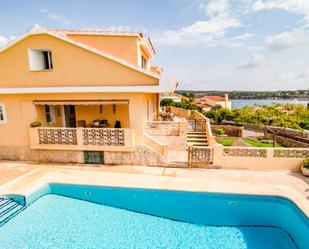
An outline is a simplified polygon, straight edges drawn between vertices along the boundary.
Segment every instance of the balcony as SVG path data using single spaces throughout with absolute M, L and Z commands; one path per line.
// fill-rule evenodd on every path
M 134 151 L 134 133 L 133 129 L 127 128 L 75 128 L 53 127 L 41 127 L 37 128 L 29 128 L 30 143 L 31 149 L 63 150 L 93 151 Z

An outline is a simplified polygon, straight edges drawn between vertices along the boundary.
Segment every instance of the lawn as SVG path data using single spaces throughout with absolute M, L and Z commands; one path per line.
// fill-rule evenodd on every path
M 217 136 L 216 141 L 219 143 L 225 146 L 230 146 L 234 144 L 238 138 L 232 137 L 218 137 Z
M 253 140 L 246 138 L 242 138 L 242 139 L 248 146 L 257 147 L 273 147 L 272 144 L 273 143 L 265 143 Z M 217 136 L 216 141 L 224 146 L 231 146 L 240 138 L 234 137 L 218 137 Z M 282 147 L 281 145 L 277 144 L 276 143 L 276 147 Z
M 273 144 L 271 143 L 265 143 L 253 140 L 247 138 L 243 138 L 243 141 L 248 144 L 254 147 L 273 147 Z M 278 144 L 277 143 L 275 147 L 282 147 L 282 146 Z

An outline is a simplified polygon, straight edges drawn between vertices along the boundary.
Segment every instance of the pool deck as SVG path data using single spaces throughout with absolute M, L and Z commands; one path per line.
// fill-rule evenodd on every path
M 180 190 L 214 192 L 282 196 L 290 199 L 298 205 L 309 218 L 309 178 L 304 177 L 298 173 L 287 171 L 273 171 L 235 170 L 211 169 L 160 168 L 156 167 L 132 166 L 103 166 L 99 167 L 68 165 L 50 164 L 33 164 L 17 162 L 0 162 L 0 195 L 9 194 L 14 194 L 27 195 L 39 188 L 41 186 L 48 183 L 65 183 L 91 185 L 106 186 L 114 186 L 159 189 Z

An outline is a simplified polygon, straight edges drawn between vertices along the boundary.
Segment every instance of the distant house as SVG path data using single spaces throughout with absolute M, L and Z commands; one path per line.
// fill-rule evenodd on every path
M 181 100 L 189 100 L 189 98 L 185 96 L 173 93 L 163 93 L 165 94 L 161 94 L 160 99 L 160 100 L 167 99 L 171 99 L 175 102 L 181 102 Z
M 225 97 L 217 96 L 205 96 L 201 98 L 195 99 L 194 102 L 196 105 L 202 107 L 204 111 L 208 111 L 213 107 L 219 105 L 223 107 L 224 108 L 231 109 L 231 102 L 228 97 L 228 95 L 226 92 Z

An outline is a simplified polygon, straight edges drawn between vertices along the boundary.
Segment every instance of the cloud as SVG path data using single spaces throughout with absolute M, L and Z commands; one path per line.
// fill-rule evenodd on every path
M 202 2 L 198 5 L 199 10 L 203 10 L 208 17 L 208 20 L 203 20 L 195 22 L 191 25 L 183 27 L 177 30 L 167 30 L 154 35 L 154 39 L 157 44 L 162 45 L 190 45 L 201 44 L 208 45 L 213 44 L 217 41 L 222 44 L 228 45 L 229 44 L 226 40 L 230 39 L 230 45 L 235 46 L 234 40 L 238 46 L 241 42 L 243 42 L 247 39 L 253 35 L 245 33 L 241 35 L 235 36 L 227 37 L 227 32 L 233 29 L 239 28 L 243 26 L 241 20 L 236 16 L 231 13 L 231 6 L 228 0 L 212 0 L 207 3 Z
M 61 20 L 65 18 L 61 15 L 56 13 L 49 13 L 47 16 L 48 19 L 57 20 Z
M 309 22 L 309 1 L 307 0 L 256 0 L 252 5 L 252 10 L 254 11 L 258 11 L 276 9 L 280 9 L 293 13 L 302 15 L 305 19 L 303 21 L 308 24 Z
M 290 32 L 283 32 L 276 35 L 270 36 L 266 36 L 265 38 L 265 42 L 271 49 L 276 50 L 282 50 L 291 48 L 296 47 L 304 46 L 305 45 L 309 45 L 309 39 L 308 34 L 304 31 L 299 29 L 295 29 Z
M 253 54 L 249 59 L 239 66 L 235 68 L 238 69 L 251 69 L 256 68 L 262 65 L 265 61 L 265 56 L 261 54 Z
M 306 81 L 309 82 L 309 68 L 306 69 L 302 71 L 302 72 L 298 74 L 298 79 L 302 81 Z
M 0 34 L 0 48 L 4 46 L 16 38 L 15 36 L 8 36 L 10 37 L 2 36 Z
M 208 3 L 207 4 L 203 2 L 198 5 L 199 9 L 205 11 L 205 12 L 208 16 L 215 17 L 222 16 L 220 17 L 225 17 L 229 16 L 231 7 L 229 3 L 229 0 L 213 0 Z
M 50 10 L 45 9 L 41 9 L 38 11 L 42 14 L 46 16 L 46 18 L 52 20 L 61 22 L 64 25 L 71 25 L 72 23 L 72 22 L 68 20 L 62 15 L 58 13 L 54 13 L 49 11 Z

